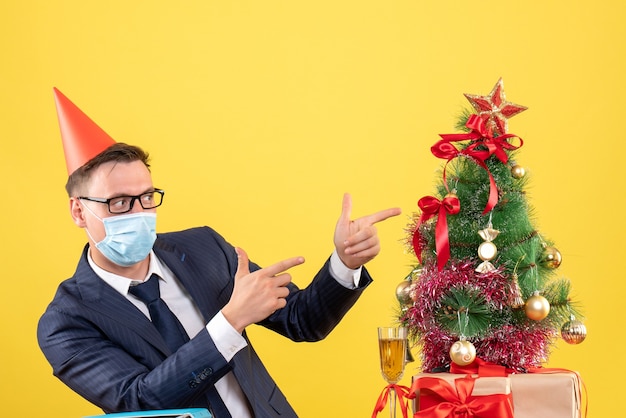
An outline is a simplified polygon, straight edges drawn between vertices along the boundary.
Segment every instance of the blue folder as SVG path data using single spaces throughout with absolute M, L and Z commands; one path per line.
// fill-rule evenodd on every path
M 157 410 L 115 413 L 102 415 L 83 417 L 86 418 L 212 418 L 211 414 L 207 409 L 201 408 L 189 408 L 185 409 L 177 409 Z

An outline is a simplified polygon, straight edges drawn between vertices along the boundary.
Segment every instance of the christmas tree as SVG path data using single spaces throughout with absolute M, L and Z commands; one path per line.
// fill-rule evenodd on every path
M 408 277 L 397 286 L 396 295 L 400 303 L 399 320 L 409 331 L 411 340 L 420 346 L 423 370 L 427 372 L 448 370 L 452 362 L 462 367 L 471 363 L 477 358 L 521 372 L 540 366 L 548 359 L 550 348 L 559 334 L 569 343 L 578 343 L 585 339 L 586 331 L 575 303 L 570 298 L 570 281 L 556 276 L 562 255 L 551 241 L 533 225 L 532 210 L 524 190 L 528 180 L 525 169 L 515 161 L 523 144 L 522 138 L 508 132 L 508 119 L 528 108 L 507 101 L 501 78 L 488 96 L 464 94 L 473 108 L 462 113 L 457 127 L 462 133 L 443 135 L 430 149 L 434 155 L 445 160 L 435 196 L 425 196 L 418 201 L 419 211 L 415 212 L 406 230 L 406 247 L 418 257 Z

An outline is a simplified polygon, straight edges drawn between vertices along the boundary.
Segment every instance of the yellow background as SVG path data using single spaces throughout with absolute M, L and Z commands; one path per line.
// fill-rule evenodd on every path
M 79 417 L 100 412 L 54 378 L 35 341 L 36 324 L 60 281 L 72 275 L 86 236 L 70 220 L 64 188 L 66 174 L 52 92 L 55 85 L 117 140 L 139 144 L 152 153 L 155 184 L 168 192 L 159 214 L 159 232 L 208 223 L 262 265 L 303 254 L 308 262 L 294 270 L 294 281 L 303 287 L 332 250 L 332 234 L 344 190 L 354 194 L 354 217 L 396 205 L 405 213 L 378 226 L 384 250 L 369 267 L 376 281 L 327 341 L 297 345 L 256 327 L 249 332 L 272 374 L 302 417 L 368 417 L 384 384 L 378 368 L 376 327 L 393 323 L 396 285 L 404 278 L 413 260 L 401 244 L 406 223 L 419 198 L 433 192 L 441 162 L 428 152 L 440 133 L 453 133 L 457 113 L 468 104 L 462 93 L 487 94 L 502 76 L 508 100 L 530 108 L 509 121 L 509 130 L 526 140 L 518 159 L 531 176 L 528 194 L 540 232 L 554 241 L 565 259 L 559 272 L 572 280 L 574 296 L 583 304 L 589 336 L 581 346 L 557 342 L 548 366 L 580 370 L 589 392 L 589 417 L 611 417 L 622 397 L 623 302 L 625 293 L 623 259 L 625 191 L 623 187 L 626 8 L 624 1 L 357 1 L 73 1 L 4 1 L 0 7 L 0 156 L 1 196 L 0 390 L 1 415 Z M 404 384 L 418 365 L 408 365 Z

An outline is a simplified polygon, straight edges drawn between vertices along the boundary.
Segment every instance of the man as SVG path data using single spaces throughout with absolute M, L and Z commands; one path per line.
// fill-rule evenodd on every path
M 147 154 L 137 147 L 115 142 L 59 91 L 54 89 L 69 177 L 66 188 L 70 198 L 70 211 L 75 224 L 86 230 L 88 240 L 73 277 L 63 282 L 39 323 L 38 332 L 39 343 L 56 376 L 78 393 L 107 412 L 193 407 L 208 407 L 216 418 L 297 416 L 259 359 L 246 335 L 246 326 L 258 324 L 296 341 L 317 341 L 328 335 L 358 298 L 371 279 L 363 265 L 375 257 L 380 249 L 375 223 L 399 214 L 399 209 L 390 209 L 350 221 L 351 199 L 346 193 L 334 236 L 335 250 L 310 284 L 300 291 L 292 282 L 288 270 L 304 262 L 302 257 L 287 258 L 263 269 L 250 262 L 245 251 L 231 246 L 215 231 L 207 227 L 156 235 L 156 208 L 161 205 L 164 193 L 152 183 Z M 139 289 L 155 283 L 160 296 L 145 301 Z

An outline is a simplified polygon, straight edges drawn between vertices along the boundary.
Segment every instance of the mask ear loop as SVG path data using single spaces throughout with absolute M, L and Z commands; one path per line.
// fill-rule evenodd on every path
M 93 210 L 89 208 L 89 206 L 84 203 L 82 199 L 78 199 L 81 203 L 81 207 L 85 208 L 91 214 L 102 223 L 104 224 L 104 220 L 97 215 L 93 211 Z M 97 242 L 90 233 L 88 228 L 84 227 L 86 228 L 84 228 L 87 234 L 91 241 L 95 243 L 97 245 L 103 241 Z
M 83 199 L 78 198 L 78 200 L 81 202 L 81 206 L 85 208 L 89 212 L 100 221 L 103 222 L 104 222 L 102 218 L 101 218 L 93 212 L 93 210 L 89 208 L 89 206 L 84 203 Z

